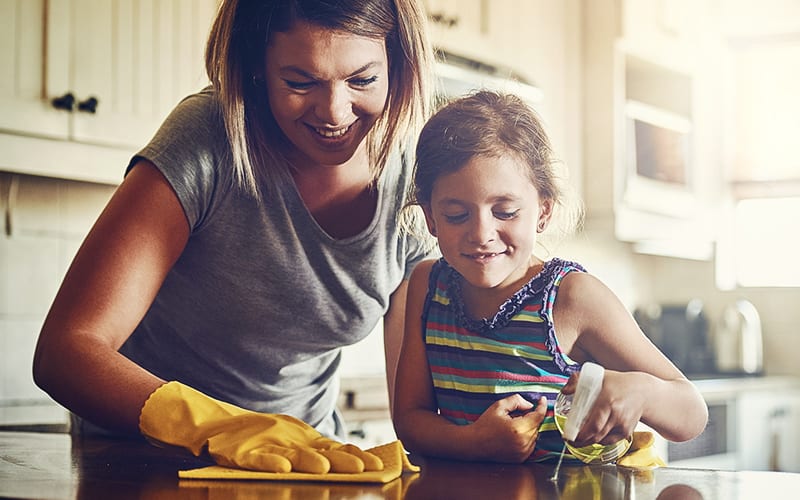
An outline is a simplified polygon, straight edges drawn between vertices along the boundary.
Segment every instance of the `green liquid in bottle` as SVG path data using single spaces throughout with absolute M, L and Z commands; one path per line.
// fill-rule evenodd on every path
M 631 439 L 624 439 L 610 445 L 594 444 L 578 448 L 565 441 L 566 448 L 576 457 L 582 461 L 588 464 L 613 462 L 622 456 L 629 448 L 631 444 Z M 555 413 L 555 419 L 556 425 L 563 436 L 563 429 L 567 418 L 566 414 Z

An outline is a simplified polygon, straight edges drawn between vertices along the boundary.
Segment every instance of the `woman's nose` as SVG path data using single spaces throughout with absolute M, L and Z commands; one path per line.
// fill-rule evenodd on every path
M 347 120 L 351 113 L 352 107 L 348 90 L 344 85 L 337 85 L 330 86 L 326 92 L 322 92 L 320 98 L 315 107 L 315 113 L 318 119 L 325 124 L 334 126 L 346 124 Z

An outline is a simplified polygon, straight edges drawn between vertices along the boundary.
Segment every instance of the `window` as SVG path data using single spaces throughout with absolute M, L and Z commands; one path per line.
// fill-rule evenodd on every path
M 756 198 L 740 200 L 733 209 L 733 221 L 732 234 L 728 235 L 728 244 L 732 245 L 732 258 L 731 267 L 735 275 L 735 284 L 742 287 L 800 287 L 800 219 L 800 197 L 787 197 L 785 198 Z
M 796 89 L 800 87 L 800 34 L 784 37 L 740 40 L 732 45 L 732 56 L 728 81 L 733 85 L 729 99 L 729 127 L 725 133 L 728 153 L 730 206 L 724 212 L 727 225 L 717 245 L 717 285 L 724 290 L 739 287 L 800 287 L 800 170 L 800 155 L 797 148 L 797 139 L 800 135 L 800 96 Z

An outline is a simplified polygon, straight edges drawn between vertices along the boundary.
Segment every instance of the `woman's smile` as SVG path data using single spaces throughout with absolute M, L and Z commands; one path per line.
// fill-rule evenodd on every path
M 291 30 L 274 34 L 267 49 L 266 80 L 270 106 L 275 120 L 302 160 L 295 163 L 296 167 L 303 163 L 310 165 L 345 165 L 360 151 L 371 128 L 383 113 L 388 96 L 388 62 L 384 39 L 370 38 L 329 30 L 309 23 L 299 22 Z

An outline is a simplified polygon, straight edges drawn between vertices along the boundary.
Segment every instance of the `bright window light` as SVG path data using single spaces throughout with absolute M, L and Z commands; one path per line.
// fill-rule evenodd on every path
M 737 202 L 734 214 L 734 247 L 736 280 L 739 286 L 748 287 L 800 287 L 800 213 L 800 197 L 779 198 L 746 199 Z

